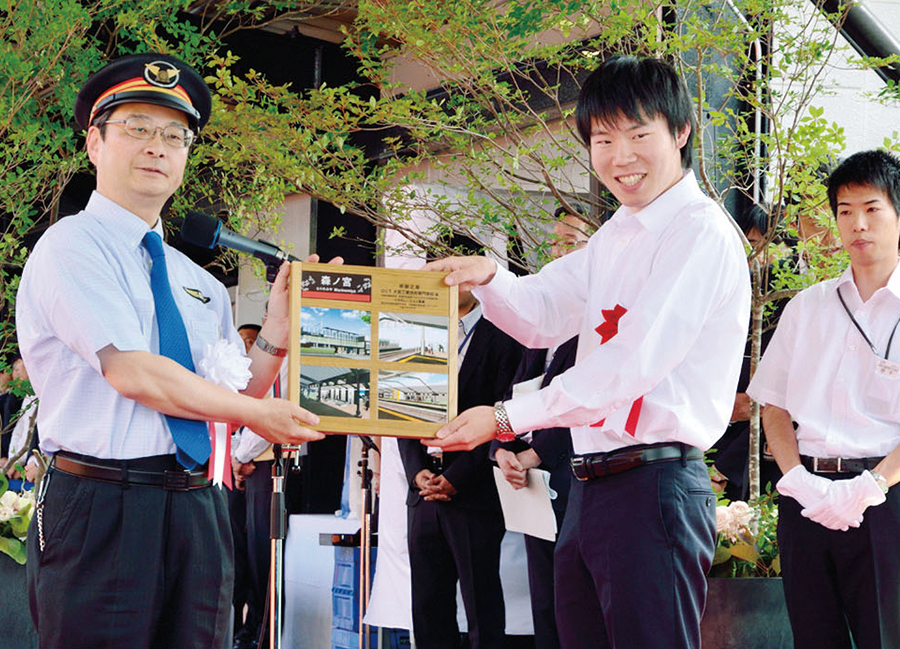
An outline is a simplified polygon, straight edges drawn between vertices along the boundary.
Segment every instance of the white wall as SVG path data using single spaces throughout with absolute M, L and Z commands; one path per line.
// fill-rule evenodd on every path
M 298 195 L 289 196 L 283 205 L 281 215 L 282 221 L 276 234 L 268 233 L 249 232 L 244 234 L 253 238 L 259 238 L 272 242 L 302 260 L 310 253 L 310 212 L 311 200 L 309 195 Z M 262 320 L 268 295 L 264 280 L 254 273 L 252 257 L 242 256 L 237 289 L 237 295 L 233 297 L 235 326 L 243 324 L 259 324 Z
M 882 147 L 885 136 L 896 140 L 896 134 L 900 129 L 900 103 L 882 104 L 872 97 L 884 88 L 884 83 L 875 72 L 854 70 L 848 61 L 859 56 L 841 39 L 843 46 L 832 60 L 833 64 L 826 77 L 826 87 L 833 95 L 821 94 L 814 99 L 813 104 L 825 109 L 824 117 L 830 122 L 835 122 L 844 129 L 846 138 L 845 156 L 861 150 Z M 900 41 L 900 0 L 871 0 L 865 3 L 868 8 L 896 38 Z M 807 0 L 806 5 L 813 6 Z

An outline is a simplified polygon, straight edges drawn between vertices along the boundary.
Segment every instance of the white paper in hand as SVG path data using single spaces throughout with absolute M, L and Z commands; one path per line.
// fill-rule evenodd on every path
M 556 541 L 557 524 L 551 501 L 551 490 L 549 486 L 550 473 L 544 470 L 528 469 L 528 486 L 522 489 L 516 490 L 507 482 L 499 468 L 494 467 L 494 474 L 505 522 L 506 530 L 519 532 L 550 541 Z

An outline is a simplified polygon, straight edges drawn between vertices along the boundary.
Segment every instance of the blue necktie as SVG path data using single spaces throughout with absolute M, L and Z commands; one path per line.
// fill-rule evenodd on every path
M 152 261 L 150 276 L 151 288 L 154 299 L 159 338 L 159 353 L 177 362 L 189 370 L 194 372 L 194 367 L 185 326 L 172 294 L 168 278 L 165 256 L 161 238 L 156 232 L 150 231 L 144 237 L 142 243 L 149 253 Z M 166 415 L 169 428 L 177 448 L 177 459 L 180 464 L 188 469 L 192 469 L 208 460 L 211 450 L 208 427 L 203 422 Z

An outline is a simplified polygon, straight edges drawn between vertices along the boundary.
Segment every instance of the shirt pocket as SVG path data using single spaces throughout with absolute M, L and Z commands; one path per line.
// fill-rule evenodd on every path
M 900 421 L 900 376 L 889 376 L 877 370 L 877 360 L 872 365 L 866 385 L 863 401 L 869 415 L 882 420 L 896 422 Z
M 215 343 L 221 336 L 221 326 L 218 313 L 210 306 L 212 302 L 204 303 L 192 297 L 182 298 L 179 307 L 183 315 L 185 325 L 194 353 L 202 356 L 205 345 Z

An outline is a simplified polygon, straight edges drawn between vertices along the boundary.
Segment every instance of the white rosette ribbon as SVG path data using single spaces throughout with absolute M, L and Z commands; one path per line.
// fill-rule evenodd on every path
M 207 344 L 203 356 L 197 367 L 197 373 L 206 380 L 235 392 L 245 389 L 252 375 L 249 369 L 251 361 L 236 344 L 228 340 L 221 339 L 212 344 Z M 228 424 L 221 422 L 210 422 L 211 443 L 212 449 L 209 476 L 214 485 L 221 487 L 223 483 L 232 489 L 230 436 Z

